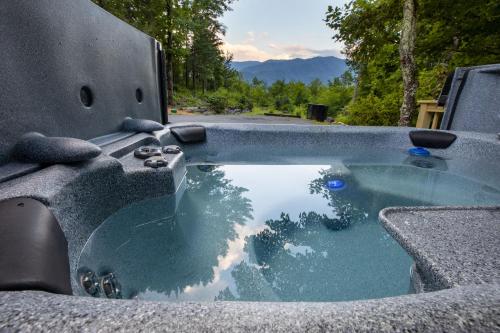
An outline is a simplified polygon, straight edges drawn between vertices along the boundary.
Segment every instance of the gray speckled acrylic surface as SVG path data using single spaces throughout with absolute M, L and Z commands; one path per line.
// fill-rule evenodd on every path
M 470 286 L 429 293 L 367 301 L 331 303 L 268 303 L 252 302 L 168 303 L 109 300 L 80 297 L 53 295 L 37 292 L 0 293 L 0 329 L 12 330 L 19 329 L 26 332 L 37 331 L 48 331 L 52 332 L 75 331 L 97 332 L 126 331 L 225 332 L 404 332 L 491 332 L 500 330 L 500 299 L 498 291 L 499 285 L 492 284 L 477 286 Z
M 468 278 L 459 277 L 460 282 L 452 284 L 451 288 L 433 292 L 363 301 L 332 303 L 261 303 L 257 302 L 159 303 L 145 301 L 96 299 L 88 297 L 64 296 L 30 291 L 0 293 L 0 330 L 43 331 L 151 331 L 155 330 L 198 331 L 409 331 L 489 332 L 500 330 L 500 289 L 497 280 L 477 285 Z M 266 162 L 271 158 L 291 163 L 325 155 L 348 159 L 362 164 L 364 154 L 371 154 L 381 163 L 403 163 L 405 159 L 395 160 L 391 151 L 405 152 L 411 145 L 408 134 L 411 129 L 397 128 L 368 128 L 323 126 L 263 125 L 245 124 L 207 124 L 207 143 L 182 146 L 184 153 L 172 158 L 170 167 L 163 170 L 148 170 L 129 157 L 134 148 L 144 144 L 179 144 L 167 129 L 151 135 L 140 134 L 102 147 L 103 154 L 91 161 L 72 165 L 54 165 L 12 180 L 0 183 L 0 200 L 21 196 L 33 197 L 48 205 L 58 220 L 68 240 L 71 269 L 75 273 L 77 256 L 91 232 L 109 216 L 120 208 L 145 198 L 164 195 L 176 189 L 186 164 L 210 161 L 218 163 L 228 161 L 244 163 L 248 161 Z M 445 161 L 455 158 L 463 159 L 463 163 L 448 163 L 447 171 L 499 187 L 497 164 L 500 157 L 500 142 L 495 135 L 457 132 L 458 140 L 447 150 L 432 150 L 433 154 Z M 469 235 L 471 239 L 481 239 L 484 234 L 494 234 L 494 224 L 489 220 L 477 230 L 481 234 Z M 489 265 L 482 260 L 466 262 L 473 269 L 480 271 Z M 436 255 L 444 260 L 451 253 L 444 246 Z M 459 233 L 449 231 L 446 238 L 452 243 Z M 425 240 L 427 234 L 423 228 L 419 237 Z M 467 220 L 472 222 L 476 218 L 471 215 Z
M 110 14 L 89 0 L 56 1 L 48 0 L 24 1 L 1 1 L 0 6 L 0 29 L 2 36 L 0 52 L 0 98 L 1 102 L 0 113 L 0 164 L 10 161 L 9 154 L 13 146 L 24 133 L 35 131 L 48 136 L 77 138 L 85 140 L 119 130 L 125 117 L 161 121 L 157 52 L 155 40 Z M 80 98 L 85 86 L 88 92 L 84 95 L 90 96 L 90 105 L 85 106 Z M 142 91 L 140 103 L 136 96 L 136 90 Z
M 485 133 L 497 133 L 500 127 L 500 109 L 498 106 L 500 102 L 500 82 L 499 78 L 500 64 L 494 64 L 472 67 L 456 68 L 454 79 L 448 94 L 448 99 L 446 105 L 446 109 L 440 128 L 454 130 L 480 132 Z
M 450 288 L 463 285 L 499 282 L 500 278 L 500 259 L 498 255 L 500 248 L 500 208 L 455 208 L 451 207 L 445 208 L 433 207 L 435 208 L 387 208 L 380 212 L 380 219 L 384 226 L 389 232 L 414 258 L 420 270 L 433 285 L 434 289 Z
M 92 232 L 104 219 L 120 208 L 132 203 L 146 198 L 155 197 L 175 192 L 181 183 L 185 173 L 185 163 L 183 154 L 167 156 L 170 165 L 165 168 L 153 169 L 143 166 L 144 161 L 132 158 L 134 148 L 144 145 L 154 145 L 158 142 L 153 137 L 143 134 L 139 134 L 119 142 L 103 147 L 104 154 L 87 162 L 64 165 L 60 164 L 49 166 L 41 170 L 0 184 L 0 200 L 17 197 L 30 197 L 40 201 L 49 207 L 61 225 L 67 239 L 70 264 L 73 275 L 72 283 L 74 290 L 76 282 L 74 274 L 77 259 L 81 249 Z M 117 158 L 110 156 L 115 154 Z

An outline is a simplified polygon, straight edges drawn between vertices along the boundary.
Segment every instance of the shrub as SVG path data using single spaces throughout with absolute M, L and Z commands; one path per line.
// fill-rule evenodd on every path
M 175 106 L 180 107 L 199 107 L 204 105 L 204 101 L 199 97 L 194 95 L 193 92 L 190 91 L 186 89 L 178 89 L 174 91 L 174 102 Z
M 237 107 L 238 109 L 247 110 L 252 110 L 254 105 L 252 99 L 247 96 L 243 94 L 242 93 L 239 97 L 238 105 Z
M 274 105 L 276 109 L 277 110 L 281 111 L 285 111 L 289 112 L 293 107 L 290 100 L 288 96 L 282 96 L 284 95 L 280 96 L 277 96 L 274 101 Z
M 317 100 L 319 104 L 323 104 L 328 106 L 328 115 L 335 118 L 339 113 L 343 111 L 347 104 L 351 101 L 354 87 L 350 86 L 346 86 L 338 84 L 336 85 L 331 85 L 326 89 L 322 89 L 319 94 Z
M 385 126 L 393 126 L 397 125 L 399 118 L 399 110 L 400 102 L 398 93 L 385 95 L 382 99 L 372 94 L 365 97 L 360 98 L 355 102 L 347 106 L 346 119 L 348 124 L 353 125 Z
M 207 97 L 207 102 L 209 110 L 219 114 L 225 112 L 225 111 L 228 106 L 228 102 L 227 97 L 218 94 L 214 94 Z

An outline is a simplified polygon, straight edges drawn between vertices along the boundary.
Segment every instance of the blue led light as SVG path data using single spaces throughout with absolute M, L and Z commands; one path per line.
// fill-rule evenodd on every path
M 426 149 L 421 147 L 416 147 L 408 149 L 408 153 L 413 156 L 430 156 L 430 152 Z
M 331 180 L 327 181 L 326 185 L 328 189 L 335 191 L 343 189 L 346 185 L 344 181 L 340 179 L 333 179 L 335 180 Z

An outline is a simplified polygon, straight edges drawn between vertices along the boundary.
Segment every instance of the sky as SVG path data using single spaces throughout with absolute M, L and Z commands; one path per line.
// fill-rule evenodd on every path
M 221 20 L 227 28 L 227 32 L 224 38 L 224 50 L 232 53 L 235 61 L 279 59 L 308 58 L 319 56 L 335 56 L 344 58 L 341 53 L 342 44 L 332 41 L 333 31 L 327 27 L 324 21 L 325 15 L 328 5 L 341 6 L 350 0 L 239 0 L 232 4 L 233 11 L 227 12 Z

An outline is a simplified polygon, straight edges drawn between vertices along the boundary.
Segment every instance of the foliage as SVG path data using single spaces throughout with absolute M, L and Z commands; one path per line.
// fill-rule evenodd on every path
M 210 110 L 216 113 L 223 113 L 227 107 L 228 106 L 228 102 L 226 97 L 218 94 L 213 94 L 207 98 L 207 103 Z
M 173 80 L 176 90 L 180 88 L 188 88 L 195 92 L 198 87 L 203 91 L 216 89 L 227 85 L 228 81 L 235 73 L 229 66 L 230 56 L 223 53 L 220 47 L 223 43 L 221 38 L 225 33 L 225 28 L 219 20 L 225 11 L 230 10 L 230 5 L 234 0 L 92 0 L 97 4 L 127 22 L 157 39 L 163 44 L 172 69 Z
M 230 90 L 223 88 L 221 88 L 216 91 L 212 93 L 206 95 L 206 100 L 209 110 L 218 113 L 224 113 L 227 109 L 238 110 L 253 110 L 253 102 L 249 96 L 245 93 L 241 93 L 234 90 Z
M 400 94 L 398 93 L 390 95 L 386 95 L 383 97 L 378 97 L 373 94 L 370 94 L 365 97 L 359 99 L 355 102 L 349 105 L 346 110 L 348 117 L 346 121 L 353 125 L 384 126 L 390 126 L 396 124 L 399 118 Z
M 328 7 L 325 22 L 334 32 L 333 39 L 346 45 L 344 50 L 350 69 L 340 78 L 333 78 L 327 86 L 317 79 L 310 83 L 277 81 L 269 86 L 257 78 L 248 83 L 230 66 L 231 56 L 223 53 L 220 48 L 225 30 L 219 19 L 235 0 L 92 0 L 99 5 L 162 42 L 171 61 L 173 74 L 175 105 L 180 106 L 203 106 L 220 113 L 232 109 L 249 110 L 256 109 L 254 113 L 279 111 L 294 114 L 304 114 L 308 103 L 327 104 L 330 116 L 355 125 L 396 125 L 403 92 L 398 47 L 400 40 L 402 13 L 402 0 L 354 0 L 341 7 Z M 418 99 L 436 99 L 446 78 L 456 67 L 500 63 L 500 3 L 495 0 L 470 1 L 466 0 L 417 0 L 417 21 L 416 61 L 418 70 L 419 87 L 417 93 Z
M 318 104 L 323 104 L 328 106 L 328 115 L 332 117 L 336 117 L 339 113 L 343 112 L 345 108 L 352 99 L 352 96 L 354 88 L 352 84 L 343 82 L 336 78 L 336 80 L 327 87 L 326 87 L 320 91 L 316 100 Z
M 223 113 L 230 110 L 250 111 L 256 115 L 277 112 L 305 117 L 308 103 L 323 104 L 329 106 L 329 116 L 335 117 L 344 111 L 347 104 L 351 101 L 354 88 L 352 74 L 348 71 L 340 78 L 336 78 L 328 85 L 313 81 L 310 85 L 299 82 L 290 82 L 278 81 L 268 87 L 261 81 L 255 79 L 249 84 L 237 76 L 233 78 L 227 88 L 223 87 L 206 93 L 199 91 L 191 93 L 186 89 L 180 89 L 177 94 L 177 102 L 181 107 L 200 106 L 205 106 L 214 113 Z
M 365 125 L 396 125 L 403 94 L 398 49 L 402 15 L 402 2 L 398 0 L 355 0 L 342 7 L 329 7 L 326 18 L 327 25 L 335 31 L 333 39 L 345 44 L 345 52 L 350 66 L 357 75 L 357 83 L 355 100 L 341 117 L 352 124 Z M 418 0 L 417 19 L 417 42 L 416 57 L 420 85 L 416 96 L 421 99 L 433 99 L 437 98 L 445 79 L 456 67 L 477 65 L 500 62 L 500 2 L 492 0 L 475 1 L 461 0 Z

